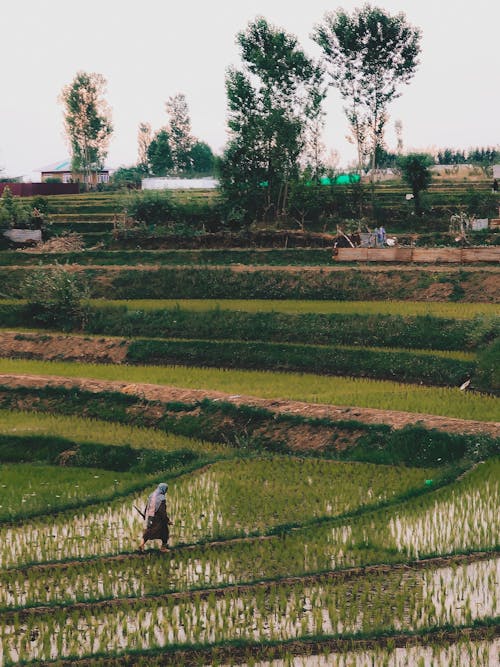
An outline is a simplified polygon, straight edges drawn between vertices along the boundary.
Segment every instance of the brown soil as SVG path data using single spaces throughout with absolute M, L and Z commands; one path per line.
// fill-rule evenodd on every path
M 89 363 L 124 363 L 129 344 L 123 339 L 115 338 L 94 338 L 79 336 L 68 336 L 61 334 L 37 334 L 2 331 L 0 335 L 0 357 L 12 357 L 30 359 L 60 360 L 77 361 Z
M 90 270 L 100 270 L 104 272 L 137 271 L 156 271 L 168 268 L 174 268 L 178 270 L 198 270 L 202 271 L 211 270 L 228 270 L 238 273 L 251 273 L 263 271 L 272 272 L 301 273 L 338 273 L 354 271 L 373 273 L 414 272 L 456 273 L 461 272 L 476 273 L 481 272 L 500 274 L 500 266 L 493 264 L 478 265 L 436 264 L 372 264 L 312 266 L 296 265 L 259 265 L 239 264 L 207 265 L 166 265 L 150 264 L 116 265 L 81 264 L 73 263 L 65 265 L 67 269 L 75 272 Z M 19 265 L 8 265 L 11 270 L 35 269 L 40 268 L 38 264 L 23 264 Z
M 232 395 L 218 391 L 198 389 L 188 389 L 171 386 L 140 383 L 131 384 L 119 381 L 109 381 L 84 378 L 71 378 L 55 376 L 34 375 L 0 374 L 0 385 L 11 387 L 30 387 L 37 388 L 62 386 L 67 388 L 76 387 L 82 390 L 96 393 L 109 392 L 120 392 L 135 396 L 142 400 L 191 404 L 205 400 L 229 402 L 239 406 L 251 406 L 266 409 L 277 414 L 299 415 L 310 418 L 324 418 L 333 421 L 347 421 L 352 420 L 370 424 L 387 424 L 397 429 L 417 423 L 426 429 L 436 429 L 452 433 L 488 434 L 494 437 L 500 437 L 500 422 L 485 422 L 438 416 L 433 415 L 347 406 L 336 406 L 278 399 L 267 399 L 242 395 Z M 300 440 L 300 449 L 309 448 L 306 432 L 297 430 L 294 436 L 295 443 Z M 311 446 L 316 449 L 319 445 L 317 440 L 313 440 Z

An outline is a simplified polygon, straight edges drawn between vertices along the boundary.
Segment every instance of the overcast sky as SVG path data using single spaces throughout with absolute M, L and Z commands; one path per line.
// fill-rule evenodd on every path
M 314 26 L 327 12 L 342 7 L 349 11 L 364 3 L 356 1 L 326 2 L 322 0 L 139 0 L 87 0 L 80 2 L 61 0 L 2 2 L 0 50 L 2 64 L 0 108 L 0 163 L 5 175 L 29 174 L 68 155 L 62 128 L 62 108 L 57 98 L 63 86 L 71 81 L 78 70 L 103 73 L 108 82 L 107 99 L 113 110 L 114 132 L 107 161 L 110 166 L 133 165 L 137 156 L 137 129 L 139 122 L 150 122 L 155 130 L 166 123 L 164 100 L 180 91 L 186 95 L 191 114 L 193 134 L 220 152 L 226 140 L 226 103 L 224 81 L 226 67 L 240 62 L 234 36 L 259 14 L 297 37 L 306 52 L 319 58 L 319 50 L 309 37 Z M 403 11 L 412 24 L 420 27 L 423 32 L 421 62 L 411 83 L 403 88 L 401 97 L 390 106 L 386 137 L 389 149 L 395 146 L 394 120 L 402 120 L 404 148 L 492 146 L 500 143 L 500 1 L 494 0 L 382 0 L 373 3 L 393 13 Z M 348 131 L 340 97 L 332 88 L 326 101 L 327 121 L 325 139 L 328 149 L 338 149 L 344 164 L 353 158 L 354 150 L 344 139 Z

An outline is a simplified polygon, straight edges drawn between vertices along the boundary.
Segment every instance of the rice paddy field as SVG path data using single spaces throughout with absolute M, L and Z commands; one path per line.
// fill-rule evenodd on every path
M 284 299 L 174 298 L 119 300 L 110 281 L 104 298 L 89 301 L 86 329 L 68 329 L 63 322 L 41 323 L 19 299 L 0 301 L 0 426 L 0 665 L 108 666 L 135 665 L 277 667 L 441 667 L 469 665 L 496 667 L 500 660 L 500 407 L 494 355 L 500 320 L 499 300 L 463 300 L 458 291 L 442 291 L 436 280 L 432 299 L 384 300 Z M 153 539 L 139 552 L 146 499 L 160 482 L 168 483 L 167 510 L 172 522 L 167 552 Z M 353 361 L 348 373 L 330 361 L 347 352 Z M 314 348 L 315 367 L 305 368 L 297 362 Z M 106 201 L 95 197 L 96 216 L 108 216 Z M 282 358 L 293 353 L 297 365 L 284 368 Z M 80 199 L 75 197 L 73 218 L 80 214 Z M 64 208 L 58 210 L 58 224 L 64 224 Z M 413 381 L 401 379 L 408 368 Z

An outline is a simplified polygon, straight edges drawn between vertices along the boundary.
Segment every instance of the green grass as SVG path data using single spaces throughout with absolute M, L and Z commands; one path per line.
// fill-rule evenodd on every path
M 234 394 L 254 395 L 264 398 L 277 398 L 346 406 L 353 406 L 405 411 L 487 421 L 497 421 L 500 417 L 500 401 L 494 397 L 461 392 L 457 389 L 424 387 L 387 381 L 318 376 L 310 374 L 226 370 L 176 366 L 171 367 L 96 365 L 88 364 L 0 359 L 0 373 L 78 377 L 141 383 L 142 382 L 196 389 L 216 390 Z
M 396 301 L 339 301 L 301 300 L 264 300 L 204 299 L 112 300 L 96 299 L 91 301 L 92 305 L 97 306 L 103 305 L 107 306 L 120 305 L 125 306 L 130 310 L 158 310 L 179 307 L 183 309 L 203 312 L 216 309 L 249 312 L 274 312 L 299 314 L 310 313 L 335 314 L 376 314 L 409 316 L 426 315 L 446 318 L 469 319 L 479 315 L 492 315 L 500 316 L 500 305 L 491 303 L 434 302 Z
M 5 435 L 14 435 L 19 436 L 28 435 L 55 436 L 65 438 L 78 443 L 98 443 L 104 445 L 127 445 L 135 449 L 145 449 L 165 451 L 172 451 L 186 449 L 202 454 L 212 454 L 220 455 L 232 450 L 226 445 L 211 443 L 165 432 L 152 428 L 136 427 L 95 419 L 18 411 L 0 410 L 0 434 Z
M 35 513 L 56 511 L 60 508 L 65 508 L 71 505 L 77 507 L 88 500 L 97 501 L 126 493 L 130 489 L 136 488 L 142 480 L 145 484 L 151 475 L 103 470 L 96 468 L 78 468 L 21 463 L 23 464 L 0 464 L 0 521 L 29 516 Z

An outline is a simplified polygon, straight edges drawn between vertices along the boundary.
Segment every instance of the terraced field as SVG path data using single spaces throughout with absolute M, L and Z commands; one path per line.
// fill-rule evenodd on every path
M 194 275 L 183 251 L 167 260 L 179 268 L 157 280 L 122 264 L 114 279 L 97 267 L 88 270 L 99 300 L 89 301 L 83 330 L 67 322 L 43 320 L 20 299 L 18 277 L 32 270 L 28 263 L 4 280 L 0 315 L 0 665 L 246 665 L 307 667 L 385 665 L 497 665 L 499 651 L 500 417 L 497 372 L 491 361 L 499 333 L 498 283 L 490 280 L 479 295 L 480 271 L 472 266 L 456 272 L 439 266 L 407 278 L 391 275 L 394 291 L 383 296 L 371 288 L 374 271 L 351 267 L 342 273 L 343 299 L 318 280 L 322 259 L 301 271 L 259 273 L 257 291 L 249 289 L 256 267 L 249 253 L 242 270 Z M 167 554 L 151 541 L 143 554 L 137 551 L 144 523 L 136 510 L 160 481 L 168 482 L 167 504 L 173 522 Z M 146 287 L 160 299 L 134 300 Z M 192 279 L 204 293 L 195 301 Z M 489 267 L 481 277 L 496 276 L 497 267 Z M 348 299 L 361 290 L 370 298 Z

